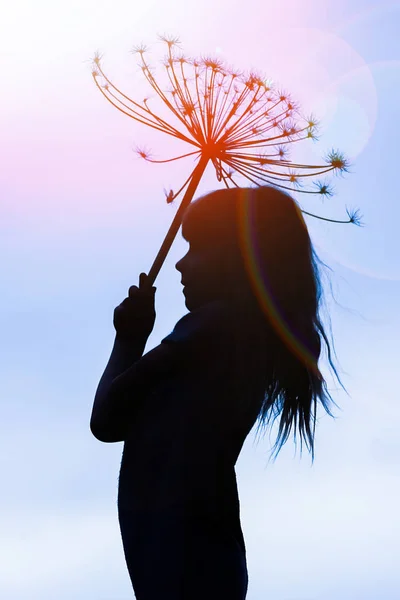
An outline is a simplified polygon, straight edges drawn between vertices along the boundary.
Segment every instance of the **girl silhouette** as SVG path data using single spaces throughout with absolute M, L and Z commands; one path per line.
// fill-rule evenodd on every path
M 318 314 L 321 290 L 317 259 L 301 212 L 292 197 L 272 187 L 220 189 L 191 202 L 184 215 L 181 233 L 190 244 L 189 251 L 175 266 L 182 275 L 187 313 L 157 347 L 142 356 L 148 336 L 154 327 L 154 288 L 146 288 L 146 274 L 141 274 L 139 287 L 131 286 L 128 297 L 114 310 L 114 325 L 117 332 L 111 356 L 97 389 L 90 424 L 93 435 L 102 442 L 124 442 L 118 489 L 118 515 L 127 567 L 137 600 L 245 600 L 248 582 L 245 544 L 241 527 L 235 465 L 244 442 L 257 419 L 263 426 L 280 416 L 278 435 L 273 449 L 277 454 L 293 428 L 295 442 L 297 432 L 314 458 L 315 417 L 318 401 L 329 415 L 331 398 L 318 365 L 322 336 L 327 344 L 329 361 L 339 379 L 331 358 L 329 343 Z

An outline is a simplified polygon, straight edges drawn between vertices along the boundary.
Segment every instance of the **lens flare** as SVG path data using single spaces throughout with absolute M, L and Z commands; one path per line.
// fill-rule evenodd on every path
M 238 217 L 239 243 L 246 270 L 249 277 L 251 286 L 261 308 L 267 316 L 269 321 L 279 337 L 291 351 L 295 355 L 311 370 L 316 369 L 315 359 L 301 339 L 292 329 L 283 315 L 273 293 L 266 274 L 263 270 L 261 257 L 256 240 L 256 223 L 250 207 L 250 201 L 251 190 L 243 188 L 239 190 Z M 300 219 L 304 222 L 300 209 L 295 203 Z

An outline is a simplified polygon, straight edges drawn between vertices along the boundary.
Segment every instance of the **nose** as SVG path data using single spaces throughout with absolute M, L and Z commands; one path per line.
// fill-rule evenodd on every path
M 182 259 L 181 259 L 176 263 L 175 267 L 177 271 L 181 272 L 180 263 L 181 265 Z

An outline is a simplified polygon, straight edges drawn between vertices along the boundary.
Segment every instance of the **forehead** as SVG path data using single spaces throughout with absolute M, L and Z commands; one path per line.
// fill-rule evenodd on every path
M 195 243 L 197 247 L 205 247 L 216 250 L 221 247 L 226 248 L 237 245 L 237 235 L 236 212 L 231 205 L 234 199 L 226 192 L 231 192 L 231 190 L 220 190 L 201 197 L 190 203 L 184 213 L 181 232 L 184 239 L 191 243 Z
M 181 230 L 183 238 L 187 241 L 189 241 L 189 240 L 188 222 L 187 217 L 183 219 L 182 224 Z
M 185 212 L 182 223 L 182 235 L 184 239 L 188 242 L 201 239 L 205 235 L 207 235 L 207 229 L 204 217 L 202 214 L 204 212 L 197 206 L 190 205 Z
M 189 241 L 193 239 L 199 239 L 206 237 L 213 237 L 220 234 L 222 229 L 222 225 L 227 216 L 221 209 L 221 202 L 217 202 L 218 198 L 214 198 L 215 194 L 208 194 L 197 199 L 189 204 L 184 214 L 182 225 L 182 234 L 185 239 Z

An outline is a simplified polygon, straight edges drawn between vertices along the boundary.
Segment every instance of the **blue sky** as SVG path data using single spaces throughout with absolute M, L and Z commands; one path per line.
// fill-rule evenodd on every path
M 111 107 L 95 88 L 87 61 L 101 48 L 108 70 L 131 95 L 144 89 L 129 48 L 139 42 L 154 43 L 158 32 L 178 33 L 188 54 L 214 53 L 239 68 L 259 68 L 297 96 L 306 110 L 322 117 L 321 139 L 313 149 L 304 149 L 305 158 L 337 146 L 352 158 L 351 174 L 335 179 L 336 195 L 323 203 L 301 198 L 304 209 L 335 218 L 346 218 L 345 206 L 360 208 L 366 227 L 330 224 L 305 217 L 318 254 L 333 270 L 331 277 L 336 303 L 326 281 L 325 290 L 341 378 L 349 393 L 348 397 L 332 377 L 324 357 L 321 365 L 334 398 L 341 408 L 335 420 L 322 416 L 317 427 L 315 463 L 294 456 L 294 443 L 287 442 L 275 464 L 266 466 L 269 448 L 268 436 L 257 443 L 254 430 L 247 438 L 237 465 L 242 524 L 247 547 L 249 578 L 248 600 L 397 600 L 400 583 L 399 395 L 396 375 L 400 362 L 400 243 L 397 192 L 398 128 L 396 116 L 400 86 L 400 2 L 288 0 L 286 4 L 248 0 L 245 5 L 217 2 L 152 1 L 139 6 L 125 0 L 85 1 L 53 4 L 48 0 L 17 0 L 6 8 L 0 28 L 2 75 L 0 202 L 0 260 L 3 285 L 0 300 L 1 337 L 0 386 L 1 409 L 0 457 L 3 486 L 0 502 L 0 596 L 9 600 L 128 600 L 132 594 L 118 527 L 116 500 L 122 444 L 101 444 L 90 434 L 89 419 L 95 391 L 115 339 L 111 316 L 141 272 L 149 269 L 177 208 L 165 203 L 163 188 L 180 187 L 190 164 L 145 165 L 131 152 L 134 144 L 148 143 L 165 156 L 167 144 Z M 179 233 L 157 280 L 157 321 L 146 350 L 156 346 L 186 311 L 175 263 L 187 250 Z M 198 190 L 198 195 L 220 186 L 210 170 Z

